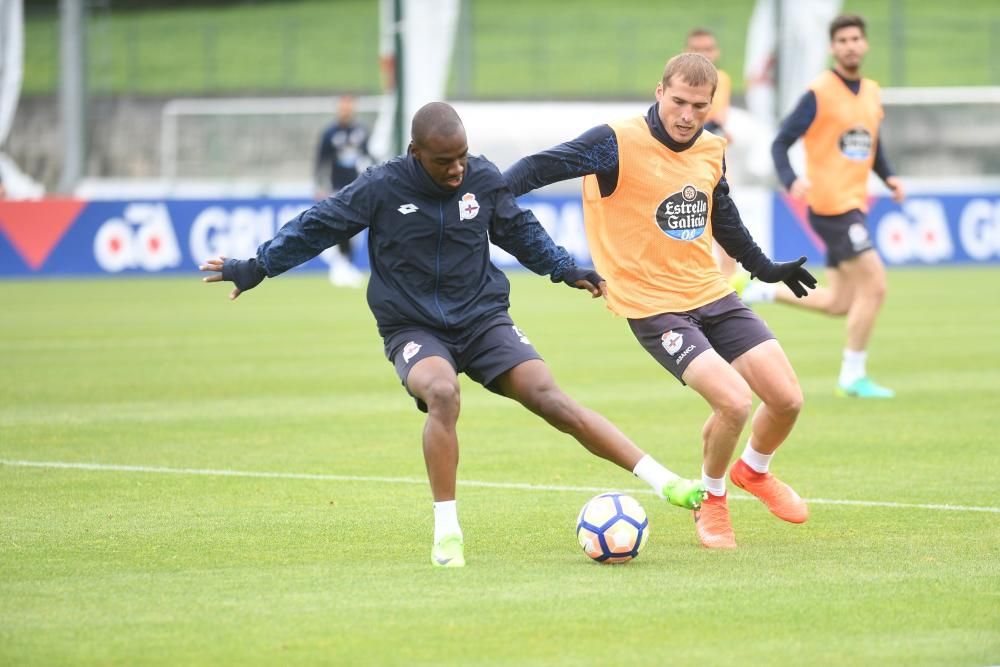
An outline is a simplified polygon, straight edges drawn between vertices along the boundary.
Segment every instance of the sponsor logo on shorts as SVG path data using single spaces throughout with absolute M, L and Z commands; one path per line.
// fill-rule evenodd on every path
M 519 339 L 522 344 L 529 345 L 531 344 L 529 340 L 524 333 L 520 330 L 518 326 L 512 325 L 512 329 L 514 333 Z
M 840 150 L 843 155 L 849 159 L 857 161 L 863 161 L 868 159 L 872 149 L 872 137 L 868 130 L 863 127 L 857 127 L 848 130 L 839 137 L 838 144 Z
M 684 241 L 691 241 L 701 236 L 705 230 L 708 218 L 708 195 L 689 184 L 683 187 L 680 192 L 674 193 L 661 202 L 655 211 L 655 221 L 658 227 L 671 238 Z
M 681 354 L 676 357 L 675 364 L 680 366 L 681 362 L 697 347 L 693 344 L 687 346 Z
M 677 353 L 683 344 L 683 335 L 679 333 L 676 333 L 671 330 L 664 333 L 661 337 L 661 344 L 668 354 L 673 355 Z
M 854 223 L 849 226 L 848 231 L 848 236 L 855 251 L 862 250 L 871 247 L 870 237 L 866 226 L 862 223 Z
M 404 347 L 403 351 L 403 355 L 404 363 L 408 363 L 420 350 L 422 346 L 414 341 L 409 341 Z

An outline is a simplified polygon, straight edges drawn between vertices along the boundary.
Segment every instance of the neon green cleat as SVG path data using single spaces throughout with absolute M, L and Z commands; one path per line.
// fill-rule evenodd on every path
M 751 282 L 751 278 L 749 272 L 738 270 L 729 277 L 728 281 L 731 287 L 736 291 L 737 295 L 742 298 L 743 294 L 747 287 Z
M 464 544 L 461 536 L 457 534 L 453 534 L 444 537 L 432 547 L 431 561 L 434 566 L 439 567 L 465 567 L 464 550 Z
M 867 377 L 863 377 L 846 386 L 838 384 L 835 390 L 836 395 L 842 397 L 867 398 L 876 398 L 885 399 L 895 397 L 895 392 L 888 388 L 879 385 Z
M 661 495 L 673 505 L 687 509 L 698 510 L 701 506 L 702 501 L 707 498 L 707 491 L 703 481 L 678 478 L 665 484 L 661 491 Z

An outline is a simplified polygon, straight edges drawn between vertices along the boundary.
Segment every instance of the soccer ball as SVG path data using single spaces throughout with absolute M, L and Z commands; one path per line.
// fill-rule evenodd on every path
M 585 553 L 596 562 L 613 564 L 626 562 L 636 557 L 647 541 L 649 534 L 649 526 L 646 514 L 641 505 L 631 496 L 620 493 L 604 493 L 593 498 L 584 505 L 578 517 L 576 531 L 579 542 Z

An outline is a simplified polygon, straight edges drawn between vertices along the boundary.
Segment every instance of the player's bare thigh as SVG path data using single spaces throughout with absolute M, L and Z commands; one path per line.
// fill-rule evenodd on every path
M 751 389 L 734 367 L 728 363 L 712 348 L 701 353 L 689 364 L 682 377 L 683 381 L 706 399 L 713 408 L 726 408 L 739 410 L 744 407 L 748 410 L 752 398 L 750 394 Z
M 779 408 L 798 409 L 802 402 L 802 393 L 794 369 L 777 340 L 771 339 L 757 345 L 733 360 L 732 366 L 746 382 L 757 396 L 766 404 Z
M 884 265 L 877 252 L 871 250 L 862 253 L 851 259 L 840 263 L 836 269 L 840 274 L 842 282 L 849 283 L 852 295 L 859 292 L 884 293 L 886 285 L 886 274 Z

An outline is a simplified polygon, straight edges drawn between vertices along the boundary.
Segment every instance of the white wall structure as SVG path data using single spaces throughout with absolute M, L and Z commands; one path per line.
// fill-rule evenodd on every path
M 9 134 L 19 101 L 23 75 L 24 37 L 23 7 L 22 0 L 0 0 L 0 146 L 4 145 Z M 4 153 L 0 151 L 0 173 L 7 196 L 14 198 L 31 198 L 40 196 L 43 192 L 42 186 L 23 173 L 12 159 Z

